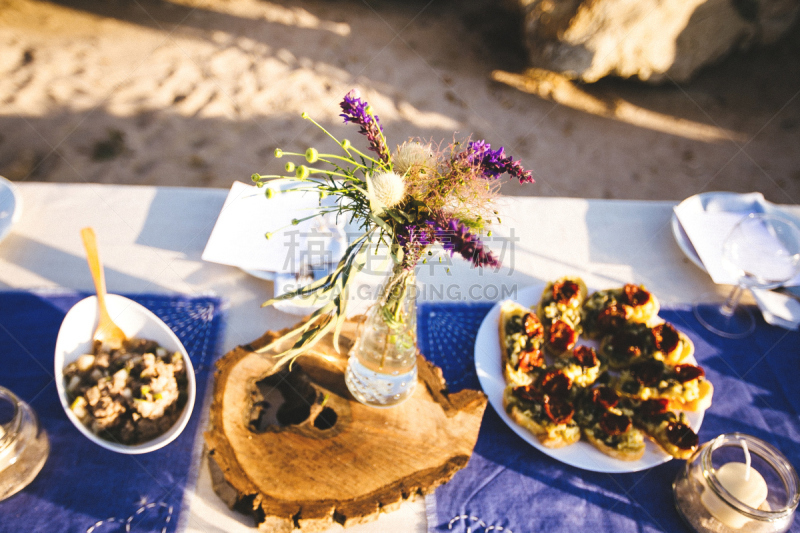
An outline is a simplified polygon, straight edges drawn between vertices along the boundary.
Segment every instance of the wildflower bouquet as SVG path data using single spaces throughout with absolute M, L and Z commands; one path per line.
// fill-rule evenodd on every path
M 264 307 L 282 299 L 302 298 L 310 300 L 324 298 L 328 303 L 311 314 L 308 320 L 285 336 L 299 336 L 292 347 L 280 355 L 283 360 L 294 358 L 332 331 L 337 351 L 339 334 L 345 319 L 349 284 L 364 267 L 369 244 L 384 243 L 388 249 L 394 264 L 392 274 L 378 304 L 380 316 L 391 326 L 403 321 L 401 303 L 413 279 L 414 268 L 428 253 L 431 246 L 438 242 L 452 255 L 457 253 L 478 267 L 499 267 L 499 260 L 481 241 L 481 234 L 491 235 L 490 224 L 499 220 L 491 202 L 500 187 L 499 178 L 504 172 L 523 183 L 533 182 L 532 174 L 500 149 L 494 150 L 484 141 L 455 142 L 444 149 L 419 141 L 406 141 L 392 153 L 386 140 L 379 118 L 356 89 L 345 96 L 340 105 L 344 122 L 358 125 L 360 134 L 365 135 L 372 155 L 362 152 L 347 140 L 338 140 L 305 113 L 301 116 L 318 126 L 342 148 L 343 155 L 322 154 L 312 147 L 303 154 L 275 150 L 275 157 L 294 156 L 306 159 L 303 164 L 287 163 L 284 169 L 295 176 L 253 174 L 252 179 L 260 187 L 267 187 L 266 196 L 272 197 L 269 181 L 280 178 L 293 180 L 299 184 L 295 190 L 317 192 L 321 197 L 333 196 L 340 200 L 331 207 L 321 207 L 307 219 L 332 213 L 348 218 L 364 232 L 350 243 L 338 265 L 328 276 L 309 285 L 266 302 Z M 408 344 L 408 340 L 392 338 L 396 342 Z M 326 164 L 325 169 L 310 165 Z

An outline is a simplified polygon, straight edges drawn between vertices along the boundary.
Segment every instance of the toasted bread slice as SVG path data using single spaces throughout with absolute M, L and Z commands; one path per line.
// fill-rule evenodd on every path
M 625 461 L 635 461 L 641 459 L 644 453 L 646 446 L 642 432 L 635 427 L 631 427 L 625 434 L 621 435 L 620 443 L 615 446 L 611 446 L 607 444 L 599 437 L 600 433 L 595 431 L 595 429 L 583 428 L 583 434 L 590 443 L 603 453 L 614 458 Z
M 504 390 L 503 402 L 507 413 L 515 422 L 533 434 L 543 446 L 550 448 L 561 448 L 575 443 L 580 440 L 581 432 L 576 422 L 572 419 L 568 423 L 560 424 L 554 423 L 546 417 L 540 404 L 531 404 L 527 407 L 520 401 L 514 397 L 512 393 L 514 386 L 510 385 Z
M 567 321 L 578 330 L 580 322 L 581 308 L 588 292 L 586 285 L 580 277 L 566 276 L 552 282 L 548 282 L 543 291 L 537 306 L 537 313 L 546 329 L 554 320 L 561 319 Z
M 654 347 L 653 357 L 664 362 L 668 365 L 673 366 L 686 362 L 694 353 L 694 344 L 688 336 L 675 328 L 672 324 L 660 319 L 655 323 L 650 325 L 650 329 Z
M 507 383 L 518 385 L 528 385 L 533 381 L 530 372 L 533 368 L 544 365 L 543 354 L 539 353 L 543 340 L 541 328 L 538 318 L 530 309 L 515 302 L 508 300 L 501 304 L 498 328 L 504 377 Z M 523 321 L 527 318 L 535 323 L 529 326 L 527 332 Z
M 700 411 L 704 411 L 710 407 L 712 403 L 713 393 L 714 389 L 712 383 L 707 380 L 703 379 L 698 381 L 697 387 L 698 391 L 697 397 L 688 401 L 670 401 L 670 407 L 673 409 L 677 409 L 695 412 Z
M 612 380 L 612 386 L 622 395 L 633 399 L 644 400 L 658 399 L 668 401 L 670 409 L 690 411 L 697 411 L 707 409 L 711 404 L 713 393 L 713 385 L 704 378 L 704 372 L 701 367 L 689 364 L 684 364 L 673 367 L 655 359 L 634 364 L 628 369 L 621 372 L 619 376 Z
M 691 456 L 697 449 L 699 445 L 699 439 L 696 433 L 690 426 L 684 414 L 669 409 L 668 403 L 662 400 L 651 400 L 642 402 L 632 402 L 631 406 L 635 423 L 643 429 L 647 435 L 667 453 L 679 459 L 685 459 Z

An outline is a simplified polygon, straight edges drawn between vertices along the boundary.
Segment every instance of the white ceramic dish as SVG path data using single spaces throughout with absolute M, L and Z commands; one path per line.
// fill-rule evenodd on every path
M 673 458 L 650 440 L 646 439 L 646 449 L 643 457 L 636 461 L 622 461 L 606 455 L 587 442 L 583 441 L 561 448 L 553 449 L 543 446 L 533 434 L 513 421 L 506 412 L 503 406 L 503 392 L 506 385 L 502 370 L 498 326 L 501 303 L 497 303 L 489 312 L 481 324 L 477 335 L 475 347 L 475 363 L 478 377 L 482 387 L 495 411 L 512 430 L 535 448 L 555 459 L 564 463 L 581 469 L 598 472 L 615 473 L 634 472 L 644 470 L 668 461 Z M 544 283 L 525 288 L 519 292 L 517 300 L 520 304 L 530 307 L 536 307 L 544 287 Z M 704 412 L 686 412 L 687 419 L 694 430 L 698 432 L 703 420 Z M 597 346 L 591 341 L 581 341 L 583 345 Z
M 16 186 L 4 177 L 0 176 L 0 242 L 4 239 L 11 230 L 14 224 L 20 219 L 22 212 L 22 199 L 17 190 Z
M 152 440 L 138 445 L 124 445 L 105 440 L 96 435 L 82 423 L 73 413 L 68 402 L 63 377 L 63 368 L 85 353 L 91 353 L 92 337 L 97 325 L 97 298 L 93 296 L 83 299 L 70 309 L 63 321 L 57 338 L 54 361 L 55 380 L 60 401 L 69 419 L 83 435 L 100 446 L 112 451 L 125 454 L 138 454 L 147 453 L 163 447 L 172 441 L 182 432 L 190 418 L 196 398 L 196 381 L 193 366 L 186 350 L 178 338 L 163 321 L 147 309 L 135 302 L 122 296 L 110 294 L 106 297 L 109 313 L 128 338 L 142 338 L 155 341 L 168 350 L 180 352 L 183 356 L 186 367 L 188 395 L 187 402 L 181 415 L 173 426 L 167 432 Z

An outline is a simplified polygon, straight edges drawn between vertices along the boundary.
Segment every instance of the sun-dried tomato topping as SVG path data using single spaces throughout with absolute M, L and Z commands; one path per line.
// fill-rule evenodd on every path
M 552 293 L 553 301 L 559 304 L 568 305 L 572 303 L 577 303 L 580 293 L 580 286 L 576 282 L 569 280 L 562 280 L 564 281 L 554 282 L 552 289 Z
M 690 450 L 695 448 L 698 446 L 699 440 L 697 434 L 688 426 L 681 422 L 672 422 L 666 426 L 666 437 L 669 442 L 679 448 L 685 450 Z
M 647 387 L 651 387 L 657 384 L 662 379 L 664 367 L 663 363 L 656 360 L 646 360 L 631 366 L 630 370 L 632 375 L 638 382 Z
M 668 411 L 669 405 L 669 401 L 666 399 L 650 399 L 642 401 L 637 410 L 638 415 L 645 419 L 651 419 Z
M 607 306 L 599 313 L 596 321 L 598 330 L 601 332 L 607 332 L 615 330 L 622 326 L 626 322 L 629 313 L 622 307 L 613 302 Z
M 566 400 L 545 395 L 544 400 L 544 409 L 547 416 L 556 424 L 566 424 L 570 422 L 574 414 L 574 407 Z
M 519 355 L 519 370 L 523 372 L 529 372 L 535 368 L 545 366 L 544 355 L 541 349 L 532 347 L 532 348 L 523 350 Z
M 611 436 L 619 435 L 624 433 L 630 429 L 632 422 L 628 416 L 607 411 L 601 416 L 599 424 L 601 429 L 607 434 Z
M 573 350 L 573 355 L 582 368 L 592 368 L 598 365 L 599 361 L 596 353 L 593 348 L 586 346 L 578 346 Z
M 623 289 L 623 293 L 621 297 L 622 302 L 633 307 L 641 306 L 647 303 L 650 299 L 651 295 L 648 291 L 637 285 L 633 284 L 626 284 Z
M 698 366 L 690 364 L 682 364 L 674 367 L 674 372 L 677 380 L 682 383 L 685 383 L 705 376 L 704 370 Z
M 591 391 L 591 398 L 592 402 L 607 409 L 614 407 L 619 403 L 619 394 L 613 389 L 606 386 L 602 386 L 596 388 Z
M 560 370 L 552 369 L 544 373 L 540 379 L 539 384 L 539 388 L 542 393 L 557 398 L 565 398 L 567 395 L 572 384 L 572 382 L 570 378 Z
M 555 350 L 564 351 L 571 349 L 575 344 L 577 340 L 577 335 L 573 327 L 568 323 L 562 320 L 556 320 L 551 324 L 549 336 L 549 343 Z
M 680 339 L 678 331 L 669 323 L 663 323 L 653 327 L 651 331 L 656 349 L 663 353 L 667 354 L 675 350 L 679 346 Z
M 543 327 L 538 317 L 533 313 L 528 313 L 522 318 L 522 323 L 525 334 L 530 337 L 542 337 L 544 333 Z
M 524 401 L 533 402 L 537 403 L 542 401 L 543 397 L 541 393 L 535 388 L 529 385 L 527 386 L 521 386 L 515 387 L 512 391 L 512 395 L 517 398 Z
M 624 330 L 614 335 L 612 340 L 613 352 L 618 355 L 623 356 L 630 360 L 640 357 L 642 353 L 641 338 L 632 331 Z

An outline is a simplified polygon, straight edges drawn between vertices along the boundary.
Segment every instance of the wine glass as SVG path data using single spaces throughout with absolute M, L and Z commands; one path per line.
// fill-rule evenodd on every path
M 755 319 L 749 307 L 738 305 L 744 290 L 752 288 L 770 289 L 780 286 L 795 277 L 800 271 L 800 229 L 784 217 L 763 213 L 753 213 L 746 216 L 736 224 L 724 241 L 722 251 L 723 264 L 738 277 L 738 283 L 723 302 L 699 302 L 694 307 L 694 314 L 704 327 L 721 336 L 729 338 L 741 338 L 750 334 L 755 328 Z

